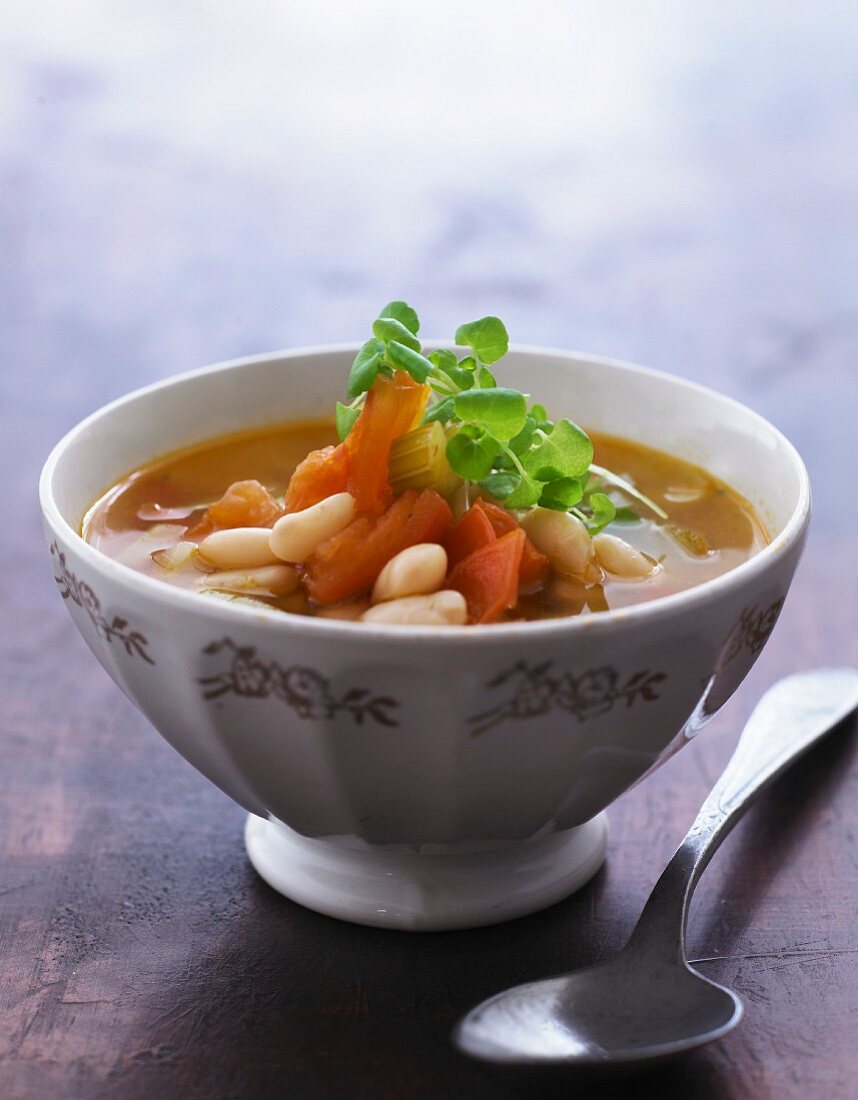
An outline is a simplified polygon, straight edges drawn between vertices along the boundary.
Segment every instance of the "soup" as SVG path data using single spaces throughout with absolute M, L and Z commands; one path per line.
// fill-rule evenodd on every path
M 546 409 L 517 390 L 498 385 L 490 368 L 507 350 L 506 330 L 497 318 L 485 317 L 457 329 L 456 344 L 469 350 L 462 358 L 448 348 L 422 353 L 417 316 L 404 301 L 386 305 L 354 361 L 347 387 L 351 404 L 337 403 L 335 419 L 285 424 L 224 437 L 174 453 L 128 475 L 93 505 L 83 523 L 82 535 L 102 552 L 147 575 L 209 597 L 247 602 L 294 614 L 402 625 L 474 625 L 595 614 L 659 598 L 708 581 L 745 561 L 766 544 L 766 533 L 747 501 L 707 472 L 673 456 L 610 435 L 590 435 L 568 418 L 552 420 Z
M 734 568 L 766 545 L 766 534 L 749 504 L 727 486 L 695 466 L 668 455 L 630 442 L 593 434 L 597 462 L 621 471 L 669 514 L 669 521 L 643 517 L 636 523 L 611 523 L 604 529 L 630 541 L 659 566 L 651 575 L 639 580 L 624 579 L 605 570 L 594 584 L 559 572 L 532 592 L 523 592 L 508 617 L 526 619 L 593 613 L 646 601 L 692 587 Z M 277 498 L 283 498 L 291 474 L 308 451 L 330 445 L 336 438 L 331 422 L 291 424 L 227 437 L 174 454 L 130 475 L 107 493 L 92 507 L 83 524 L 83 536 L 101 551 L 136 570 L 168 583 L 209 594 L 208 574 L 200 563 L 171 568 L 168 551 L 181 544 L 188 526 L 199 522 L 206 506 L 221 497 L 229 485 L 255 477 Z M 296 613 L 350 618 L 366 601 L 352 600 L 327 606 L 315 604 L 304 592 L 297 591 L 281 596 L 255 595 L 266 604 Z

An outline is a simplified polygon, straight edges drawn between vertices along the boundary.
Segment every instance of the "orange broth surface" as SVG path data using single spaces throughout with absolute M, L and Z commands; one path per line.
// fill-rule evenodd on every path
M 596 613 L 652 600 L 702 583 L 733 569 L 767 545 L 768 535 L 750 505 L 732 489 L 702 469 L 670 455 L 626 440 L 590 433 L 595 447 L 595 462 L 626 478 L 668 513 L 668 522 L 649 517 L 645 508 L 616 494 L 617 504 L 632 504 L 645 517 L 635 524 L 613 522 L 606 531 L 620 536 L 660 564 L 653 576 L 635 582 L 606 575 L 603 583 L 586 588 L 569 578 L 554 575 L 540 591 L 522 595 L 506 620 L 526 620 Z M 164 582 L 200 590 L 205 574 L 192 567 L 171 571 L 158 564 L 151 554 L 178 544 L 188 526 L 235 481 L 255 478 L 281 499 L 295 466 L 311 451 L 337 441 L 332 423 L 328 420 L 280 425 L 222 437 L 170 454 L 127 476 L 94 503 L 81 524 L 83 537 L 102 552 L 132 568 Z M 319 613 L 303 591 L 262 602 L 292 613 L 313 614 Z

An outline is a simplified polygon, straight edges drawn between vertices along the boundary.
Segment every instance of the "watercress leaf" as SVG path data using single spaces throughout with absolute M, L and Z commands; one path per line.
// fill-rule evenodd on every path
M 586 473 L 593 458 L 593 449 L 591 441 L 584 431 L 568 419 L 561 419 L 554 426 L 543 441 L 524 455 L 522 460 L 527 472 L 539 480 L 548 481 L 563 477 L 576 478 Z
M 512 471 L 517 470 L 513 457 L 507 452 L 501 451 L 497 456 L 495 460 L 495 469 L 502 471 Z
M 407 328 L 415 337 L 419 331 L 420 324 L 416 311 L 405 302 L 397 300 L 387 303 L 380 312 L 379 317 L 383 319 L 388 318 L 396 320 Z
M 530 446 L 536 427 L 536 421 L 531 414 L 527 414 L 524 426 L 519 433 L 509 440 L 509 447 L 516 455 L 520 455 L 526 451 Z
M 467 370 L 462 369 L 454 353 L 446 349 L 436 349 L 428 357 L 435 367 L 444 374 L 460 389 L 467 389 L 472 387 L 474 378 Z
M 509 340 L 507 331 L 502 321 L 498 317 L 488 316 L 460 325 L 455 334 L 456 345 L 471 347 L 482 362 L 489 365 L 500 359 L 508 350 Z
M 616 507 L 616 513 L 612 522 L 626 524 L 634 524 L 642 522 L 641 516 L 633 509 L 627 506 Z
M 387 344 L 386 353 L 388 358 L 393 365 L 402 370 L 406 371 L 419 383 L 424 383 L 432 368 L 432 364 L 426 357 L 397 340 L 392 340 Z
M 504 500 L 517 488 L 521 480 L 520 475 L 508 473 L 493 473 L 479 482 L 480 486 L 497 499 Z
M 523 394 L 516 390 L 499 387 L 484 389 L 470 389 L 457 394 L 455 401 L 456 414 L 464 421 L 477 422 L 484 425 L 493 435 L 502 440 L 511 439 L 521 431 L 526 421 L 526 402 Z
M 454 435 L 447 443 L 446 452 L 447 461 L 456 474 L 467 480 L 480 481 L 490 475 L 500 444 L 489 433 L 465 427 Z
M 536 422 L 548 420 L 548 416 L 546 408 L 542 404 L 536 403 L 531 406 L 530 413 Z
M 478 366 L 477 361 L 473 356 L 465 356 L 460 360 L 458 364 L 461 369 L 471 371 L 476 371 Z
M 539 507 L 566 513 L 569 509 L 560 501 L 554 498 L 548 497 L 543 493 L 538 500 Z
M 542 506 L 564 511 L 577 504 L 583 499 L 584 491 L 581 479 L 573 478 L 557 478 L 544 485 L 539 503 Z
M 449 378 L 461 389 L 468 390 L 474 385 L 474 376 L 470 371 L 459 366 L 455 366 L 449 368 L 446 372 Z
M 359 408 L 347 405 L 337 401 L 335 414 L 336 420 L 336 431 L 341 442 L 345 440 L 354 424 L 358 418 L 361 410 Z
M 422 346 L 418 338 L 400 321 L 391 317 L 381 317 L 373 322 L 372 330 L 375 337 L 387 345 L 394 341 L 416 352 L 420 352 Z
M 479 386 L 482 388 L 489 388 L 496 387 L 497 383 L 495 377 L 489 369 L 483 366 L 479 369 L 477 377 Z
M 505 506 L 512 509 L 531 507 L 539 501 L 543 487 L 542 483 L 532 478 L 527 474 L 519 480 L 517 488 L 505 498 Z
M 586 523 L 591 534 L 597 534 L 615 518 L 616 508 L 610 497 L 603 493 L 593 492 L 587 497 L 592 516 Z
M 347 391 L 350 397 L 356 397 L 370 388 L 378 372 L 384 350 L 384 346 L 378 339 L 372 338 L 365 342 L 359 350 L 353 362 L 349 377 Z
M 439 369 L 445 371 L 451 367 L 457 366 L 457 359 L 454 353 L 448 349 L 441 348 L 433 351 L 428 355 L 429 360 Z
M 449 422 L 455 414 L 454 403 L 454 396 L 449 396 L 434 404 L 428 407 L 423 419 L 424 424 L 436 421 L 445 424 Z

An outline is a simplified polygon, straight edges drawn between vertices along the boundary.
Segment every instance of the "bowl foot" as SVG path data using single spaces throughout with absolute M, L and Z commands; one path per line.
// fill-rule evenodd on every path
M 306 838 L 279 822 L 249 815 L 245 830 L 246 849 L 252 865 L 269 885 L 290 899 L 326 915 L 361 924 L 408 930 L 450 930 L 497 923 L 541 910 L 574 892 L 594 875 L 604 860 L 607 841 L 607 822 L 604 812 L 579 827 L 545 837 L 482 850 L 462 850 L 462 846 L 435 846 L 431 854 L 418 853 L 406 846 L 354 846 L 350 843 Z

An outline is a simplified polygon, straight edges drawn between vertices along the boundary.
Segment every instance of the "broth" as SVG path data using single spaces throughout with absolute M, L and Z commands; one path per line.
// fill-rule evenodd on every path
M 592 434 L 596 462 L 622 475 L 669 514 L 667 522 L 646 517 L 635 523 L 613 522 L 606 530 L 627 540 L 661 566 L 651 576 L 634 582 L 605 574 L 602 583 L 587 586 L 556 573 L 540 591 L 522 595 L 507 619 L 536 619 L 595 613 L 648 601 L 698 585 L 731 570 L 760 550 L 769 539 L 750 505 L 730 488 L 700 468 L 662 452 L 616 438 Z M 121 480 L 93 505 L 83 521 L 82 536 L 105 554 L 144 574 L 190 589 L 202 589 L 204 573 L 195 568 L 168 570 L 151 558 L 152 553 L 180 543 L 187 527 L 236 480 L 256 479 L 281 498 L 295 468 L 310 451 L 337 441 L 333 426 L 328 420 L 280 425 L 224 437 L 168 455 Z M 266 604 L 292 613 L 337 615 L 336 608 L 318 609 L 301 589 L 284 597 L 263 599 Z

